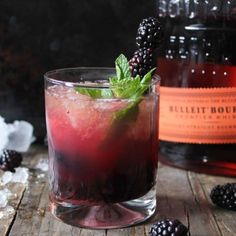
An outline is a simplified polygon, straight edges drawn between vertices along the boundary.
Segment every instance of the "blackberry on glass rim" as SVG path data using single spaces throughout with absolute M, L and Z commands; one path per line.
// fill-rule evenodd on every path
M 155 66 L 153 62 L 153 53 L 151 49 L 143 48 L 140 49 L 136 51 L 135 52 L 133 56 L 130 60 L 129 62 L 132 76 L 134 77 L 138 75 L 139 75 L 142 77 Z
M 161 40 L 163 36 L 161 25 L 159 21 L 156 18 L 150 17 L 149 18 L 143 19 L 139 26 L 137 33 L 136 41 L 136 45 L 138 49 L 134 53 L 133 57 L 131 58 L 129 62 L 131 71 L 133 77 L 140 75 L 142 78 L 148 71 L 156 66 L 155 64 L 154 53 L 156 49 L 160 46 Z
M 150 17 L 149 18 L 143 19 L 139 26 L 136 39 L 136 45 L 139 49 L 142 48 L 148 48 L 153 49 L 157 48 L 160 44 L 162 39 L 162 28 L 160 23 L 156 18 Z

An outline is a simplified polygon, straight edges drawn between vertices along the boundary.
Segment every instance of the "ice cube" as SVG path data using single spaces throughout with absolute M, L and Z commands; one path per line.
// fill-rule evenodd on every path
M 0 219 L 6 219 L 12 217 L 15 213 L 15 211 L 13 207 L 11 206 L 6 206 L 6 207 L 0 210 Z
M 30 144 L 34 141 L 33 132 L 33 126 L 29 123 L 25 121 L 16 121 L 12 124 L 8 124 L 9 139 L 7 144 L 5 148 L 12 150 L 14 150 L 20 152 L 26 152 L 29 148 Z
M 0 207 L 6 207 L 9 198 L 12 194 L 9 189 L 5 188 L 2 190 L 0 190 Z
M 27 183 L 27 181 L 29 176 L 29 172 L 27 168 L 21 167 L 19 167 L 15 169 L 17 171 L 13 174 L 11 182 L 18 183 Z
M 27 168 L 19 167 L 15 169 L 17 171 L 14 173 L 7 171 L 4 173 L 0 181 L 2 185 L 5 185 L 10 182 L 17 183 L 23 183 L 23 184 L 27 183 L 28 177 L 29 177 L 29 173 Z
M 4 185 L 5 185 L 10 182 L 11 182 L 13 175 L 13 173 L 8 171 L 6 171 L 2 176 L 1 180 L 1 184 Z
M 5 196 L 0 190 L 0 208 L 5 207 L 7 205 L 8 201 L 6 194 Z
M 0 155 L 2 151 L 8 142 L 8 126 L 4 121 L 3 117 L 0 116 Z
M 36 169 L 38 169 L 45 172 L 48 171 L 48 160 L 46 159 L 40 159 L 37 165 L 36 164 Z

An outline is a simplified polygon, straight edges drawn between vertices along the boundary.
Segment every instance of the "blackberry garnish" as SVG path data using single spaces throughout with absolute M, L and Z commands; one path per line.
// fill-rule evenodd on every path
M 16 151 L 10 150 L 5 149 L 0 156 L 0 169 L 5 170 L 3 171 L 8 171 L 15 172 L 14 168 L 19 167 L 22 161 L 22 155 Z
M 161 24 L 160 23 L 156 18 L 150 17 L 146 19 L 143 19 L 139 26 L 136 39 L 136 44 L 138 48 L 146 48 L 155 49 L 160 45 L 163 33 L 162 32 Z
M 152 226 L 149 233 L 150 236 L 164 236 L 162 235 L 169 236 L 187 236 L 188 229 L 178 220 L 172 220 L 167 219 L 156 222 L 153 226 L 152 224 Z
M 156 66 L 154 65 L 153 64 L 153 54 L 151 49 L 150 49 L 143 48 L 136 51 L 135 52 L 133 58 L 130 59 L 129 63 L 131 71 L 132 76 L 135 77 L 136 75 L 140 75 L 142 77 L 153 68 Z
M 210 194 L 210 197 L 213 203 L 223 208 L 236 211 L 236 183 L 228 183 L 224 185 L 218 185 L 213 188 Z

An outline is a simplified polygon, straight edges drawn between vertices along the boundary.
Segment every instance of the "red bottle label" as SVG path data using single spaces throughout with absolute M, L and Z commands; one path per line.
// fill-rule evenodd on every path
M 160 127 L 159 136 L 160 140 L 175 142 L 205 144 L 213 144 L 236 143 L 236 87 L 222 88 L 174 88 L 161 86 L 160 91 Z

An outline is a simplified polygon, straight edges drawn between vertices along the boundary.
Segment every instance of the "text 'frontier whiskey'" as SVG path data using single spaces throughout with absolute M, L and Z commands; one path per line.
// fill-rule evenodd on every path
M 236 0 L 221 1 L 217 0 L 208 1 L 202 0 L 157 0 L 157 16 L 164 26 L 165 32 L 165 39 L 158 57 L 158 73 L 161 77 L 162 81 L 160 101 L 160 131 L 159 136 L 161 141 L 160 152 L 160 158 L 164 163 L 186 169 L 211 174 L 236 176 Z

